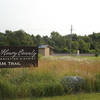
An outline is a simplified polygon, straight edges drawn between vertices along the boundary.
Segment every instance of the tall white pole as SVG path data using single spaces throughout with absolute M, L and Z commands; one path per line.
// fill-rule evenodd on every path
M 72 47 L 72 32 L 73 28 L 71 24 L 71 28 L 70 32 L 71 30 L 70 37 L 70 56 L 72 53 L 71 51 Z

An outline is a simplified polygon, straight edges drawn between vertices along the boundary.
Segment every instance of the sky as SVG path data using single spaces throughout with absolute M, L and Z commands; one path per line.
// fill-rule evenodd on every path
M 66 35 L 71 33 L 70 32 L 71 24 L 73 27 L 73 33 L 75 33 L 78 35 L 86 35 L 91 34 L 94 32 L 100 32 L 100 0 L 0 0 L 0 32 L 5 32 L 5 30 L 11 30 L 13 31 L 21 29 L 30 34 L 38 35 L 36 34 L 38 34 L 42 36 L 47 35 L 49 36 L 52 31 L 54 31 L 58 32 L 62 35 Z

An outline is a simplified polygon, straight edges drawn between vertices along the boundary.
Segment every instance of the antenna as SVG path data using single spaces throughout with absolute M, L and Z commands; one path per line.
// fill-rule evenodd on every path
M 70 56 L 72 53 L 71 51 L 72 47 L 72 34 L 73 28 L 71 24 L 71 26 L 70 33 L 71 31 L 70 36 Z
M 73 28 L 71 24 L 71 33 L 72 35 Z

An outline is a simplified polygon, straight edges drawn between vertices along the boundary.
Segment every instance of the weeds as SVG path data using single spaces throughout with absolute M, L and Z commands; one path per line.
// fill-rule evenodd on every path
M 66 59 L 62 59 L 58 57 L 57 59 L 40 59 L 39 62 L 39 66 L 36 68 L 30 67 L 32 68 L 27 68 L 23 69 L 19 68 L 13 69 L 1 69 L 0 72 L 0 97 L 3 98 L 23 97 L 37 97 L 50 96 L 63 95 L 66 93 L 61 83 L 61 79 L 66 76 L 79 76 L 84 78 L 84 85 L 81 90 L 81 91 L 86 92 L 100 92 L 100 63 L 99 61 L 91 60 L 74 60 L 70 58 L 70 60 Z M 2 99 L 0 99 L 0 100 L 4 100 Z

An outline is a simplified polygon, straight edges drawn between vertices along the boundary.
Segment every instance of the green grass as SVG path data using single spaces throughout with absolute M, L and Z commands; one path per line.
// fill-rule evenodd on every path
M 74 100 L 100 100 L 94 98 L 100 98 L 100 96 L 98 96 L 98 94 L 82 94 L 62 96 L 61 95 L 67 94 L 68 93 L 64 91 L 64 88 L 61 83 L 62 78 L 66 76 L 79 76 L 83 78 L 85 80 L 84 85 L 84 86 L 81 91 L 85 93 L 90 92 L 100 92 L 100 57 L 84 57 L 76 56 L 78 57 L 72 56 L 67 56 L 55 57 L 51 56 L 49 57 L 42 57 L 39 61 L 38 67 L 35 68 L 33 67 L 21 69 L 22 68 L 8 69 L 0 69 L 0 97 L 4 98 L 9 98 L 9 100 L 13 99 L 14 98 L 24 98 L 32 96 L 35 97 L 40 97 L 40 98 L 41 99 L 31 99 L 34 100 L 67 100 L 73 100 L 72 96 L 73 98 L 74 96 Z M 55 96 L 60 96 L 62 97 L 53 97 Z M 47 98 L 41 98 L 41 97 L 49 97 Z M 96 95 L 96 96 L 91 97 L 93 96 L 91 95 Z M 26 100 L 24 99 L 18 99 L 21 100 Z M 88 98 L 88 99 L 85 98 L 89 97 Z M 0 99 L 1 100 L 3 99 L 0 98 Z M 28 100 L 30 99 L 25 99 Z M 86 99 L 83 99 L 84 98 Z
M 95 60 L 93 61 L 98 60 L 99 61 L 100 60 L 100 56 L 97 57 L 93 56 L 77 56 L 74 58 L 84 59 L 91 60 Z
M 56 60 L 60 59 L 65 60 L 83 60 L 81 61 L 86 60 L 99 61 L 100 60 L 100 56 L 96 57 L 94 56 L 50 56 L 48 57 L 42 57 L 42 59 L 48 59 L 55 60 L 56 58 Z
M 49 97 L 41 98 L 35 99 L 31 99 L 25 98 L 27 99 L 23 98 L 25 99 L 15 99 L 18 100 L 100 100 L 100 93 L 92 93 L 88 94 L 79 94 L 69 95 L 63 96 Z

